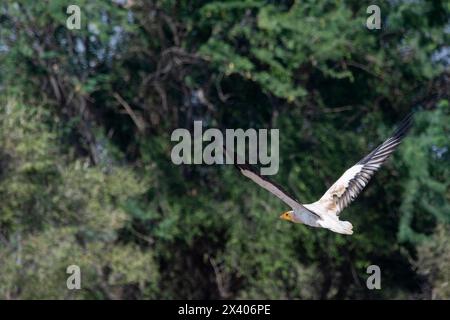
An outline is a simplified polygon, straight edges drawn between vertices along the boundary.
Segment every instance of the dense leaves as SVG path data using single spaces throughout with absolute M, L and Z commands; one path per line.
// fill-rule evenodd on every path
M 140 1 L 75 1 L 81 9 L 81 30 L 66 29 L 67 8 L 73 1 L 5 1 L 0 6 L 0 242 L 0 297 L 12 299 L 39 298 L 96 298 L 100 299 L 157 298 L 335 298 L 449 298 L 449 225 L 450 220 L 449 153 L 449 4 L 437 1 L 381 1 L 382 30 L 370 30 L 365 27 L 367 4 L 360 1 Z M 361 196 L 342 215 L 353 223 L 355 235 L 348 237 L 277 220 L 285 205 L 244 178 L 230 166 L 174 165 L 171 161 L 171 132 L 177 128 L 192 129 L 194 119 L 203 121 L 204 127 L 233 128 L 276 128 L 280 130 L 280 170 L 275 179 L 305 202 L 314 201 L 345 171 L 390 134 L 397 122 L 413 109 L 416 123 L 407 139 L 364 190 Z M 82 271 L 82 291 L 66 290 L 66 266 L 78 264 Z M 366 268 L 373 264 L 381 266 L 382 290 L 368 290 Z

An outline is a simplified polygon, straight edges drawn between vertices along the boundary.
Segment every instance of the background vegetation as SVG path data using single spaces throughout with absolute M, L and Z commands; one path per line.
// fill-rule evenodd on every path
M 364 298 L 449 299 L 450 293 L 449 79 L 449 2 L 435 0 L 401 1 L 332 1 L 318 0 L 288 1 L 176 1 L 168 0 L 64 1 L 3 0 L 0 9 L 0 299 L 58 298 L 63 299 L 99 299 L 188 298 L 359 299 Z M 176 128 L 192 128 L 194 120 L 202 120 L 206 127 L 233 128 L 280 128 L 281 165 L 277 179 L 306 203 L 317 199 L 341 173 L 389 135 L 396 122 L 413 109 L 417 117 L 411 134 L 344 216 L 354 224 L 355 234 L 349 237 L 279 221 L 278 216 L 287 207 L 228 166 L 174 165 L 170 160 L 170 133 Z M 66 268 L 75 263 L 82 269 L 82 290 L 66 290 Z M 381 291 L 366 289 L 366 267 L 377 263 L 382 271 Z M 72 3 L 81 6 L 81 30 L 66 29 L 66 7 Z M 365 26 L 369 4 L 377 4 L 381 7 L 382 30 L 368 30 Z

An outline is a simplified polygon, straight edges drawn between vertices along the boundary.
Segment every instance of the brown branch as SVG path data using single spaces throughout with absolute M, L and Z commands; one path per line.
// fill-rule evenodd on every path
M 215 261 L 213 257 L 209 257 L 210 264 L 212 265 L 214 272 L 218 289 L 221 298 L 226 298 L 230 297 L 231 294 L 227 288 L 229 286 L 225 286 L 225 283 L 229 283 L 228 282 L 223 275 L 222 272 L 219 267 Z
M 145 129 L 145 125 L 141 120 L 135 113 L 127 102 L 116 92 L 115 93 L 114 91 L 113 96 L 124 108 L 135 124 L 138 129 L 138 131 L 142 133 Z

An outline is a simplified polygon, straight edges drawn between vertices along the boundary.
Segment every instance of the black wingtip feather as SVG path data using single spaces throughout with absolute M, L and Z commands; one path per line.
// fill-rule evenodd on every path
M 371 160 L 375 154 L 379 153 L 380 149 L 383 149 L 382 153 L 383 152 L 391 150 L 389 149 L 394 149 L 397 145 L 401 143 L 402 139 L 405 137 L 409 130 L 412 126 L 414 117 L 414 112 L 410 112 L 399 124 L 393 134 L 384 142 L 376 148 L 365 157 L 358 162 L 358 164 L 364 164 Z
M 392 136 L 392 138 L 395 138 L 400 139 L 404 137 L 412 126 L 414 117 L 414 112 L 411 112 L 401 121 L 396 130 Z

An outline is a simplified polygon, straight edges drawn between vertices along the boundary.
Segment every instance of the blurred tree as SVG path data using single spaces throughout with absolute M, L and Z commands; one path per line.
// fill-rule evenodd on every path
M 0 295 L 9 298 L 39 297 L 94 298 L 403 298 L 420 296 L 427 284 L 437 289 L 445 276 L 423 272 L 416 264 L 434 263 L 424 252 L 440 240 L 438 230 L 449 223 L 449 60 L 448 3 L 436 1 L 381 1 L 382 30 L 368 30 L 365 25 L 367 4 L 360 1 L 198 1 L 77 1 L 82 13 L 82 30 L 68 30 L 65 26 L 69 1 L 4 1 L 0 6 L 0 96 L 6 112 L 2 113 L 0 159 L 0 191 L 5 200 L 0 206 L 0 233 L 6 249 L 0 252 L 0 261 L 7 271 L 0 274 Z M 396 122 L 413 109 L 417 111 L 416 124 L 410 136 L 352 206 L 343 213 L 355 226 L 355 234 L 350 238 L 275 220 L 285 206 L 227 166 L 175 166 L 170 160 L 170 134 L 174 128 L 191 128 L 194 120 L 202 120 L 206 127 L 233 128 L 280 128 L 280 172 L 275 179 L 294 191 L 304 203 L 318 198 L 340 174 L 388 136 Z M 70 251 L 89 271 L 89 290 L 72 295 L 62 286 Z M 382 271 L 382 291 L 369 291 L 365 286 L 367 265 L 378 264 Z M 46 289 L 33 290 L 44 277 L 53 284 Z M 19 251 L 26 262 L 18 267 L 16 260 Z M 437 269 L 447 266 L 444 258 Z M 446 297 L 443 292 L 431 297 Z
M 73 160 L 59 149 L 57 131 L 48 126 L 53 117 L 43 108 L 30 109 L 17 101 L 4 101 L 5 108 L 0 115 L 0 135 L 2 174 L 0 185 L 1 204 L 0 233 L 2 244 L 0 259 L 2 270 L 0 277 L 0 295 L 4 298 L 46 299 L 77 298 L 106 298 L 153 297 L 158 272 L 150 249 L 142 250 L 137 244 L 121 242 L 118 238 L 120 229 L 127 223 L 128 219 L 122 207 L 124 201 L 143 192 L 145 185 L 128 169 L 117 166 L 108 168 L 101 166 L 91 167 L 86 160 Z M 73 263 L 81 268 L 83 291 L 69 291 L 66 286 L 66 268 Z
M 450 295 L 449 280 L 450 282 L 450 272 L 448 267 L 450 263 L 450 246 L 448 225 L 444 225 L 438 225 L 437 229 L 433 236 L 418 247 L 418 259 L 416 264 L 419 274 L 425 277 L 427 281 L 424 286 L 424 298 L 429 299 L 449 299 Z

